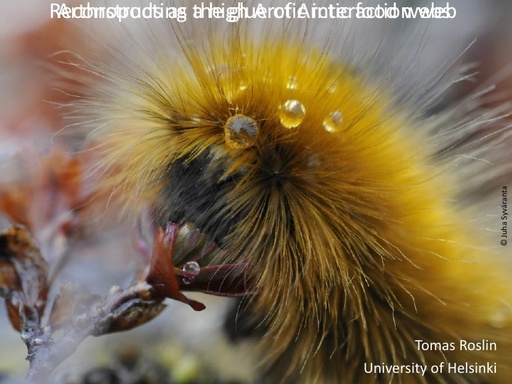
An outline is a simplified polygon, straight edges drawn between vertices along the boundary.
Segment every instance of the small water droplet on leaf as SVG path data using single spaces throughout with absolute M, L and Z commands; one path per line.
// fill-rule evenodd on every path
M 183 282 L 186 284 L 190 284 L 199 274 L 201 270 L 201 268 L 197 262 L 195 261 L 190 261 L 185 264 L 184 264 L 182 268 L 183 274 Z

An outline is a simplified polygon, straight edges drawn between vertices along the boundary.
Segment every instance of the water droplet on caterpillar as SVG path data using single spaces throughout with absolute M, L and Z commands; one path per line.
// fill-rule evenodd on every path
M 244 91 L 248 89 L 248 86 L 246 82 L 242 80 L 241 80 L 238 86 L 238 90 L 240 91 Z
M 298 83 L 296 77 L 292 76 L 290 76 L 286 85 L 286 88 L 289 89 L 297 89 L 298 87 Z
M 183 281 L 185 284 L 189 284 L 199 275 L 201 268 L 197 262 L 195 261 L 190 261 L 186 263 L 185 263 L 182 268 L 183 274 Z
M 306 110 L 303 104 L 297 100 L 287 100 L 281 107 L 279 117 L 282 125 L 287 128 L 294 128 L 301 124 L 305 116 Z
M 342 127 L 343 121 L 343 115 L 342 113 L 338 111 L 333 111 L 335 112 L 332 112 L 324 119 L 323 124 L 325 130 L 332 133 L 337 131 Z
M 228 146 L 233 149 L 244 149 L 253 146 L 256 142 L 259 131 L 258 125 L 254 119 L 241 114 L 237 114 L 230 117 L 226 122 L 224 126 L 225 140 Z

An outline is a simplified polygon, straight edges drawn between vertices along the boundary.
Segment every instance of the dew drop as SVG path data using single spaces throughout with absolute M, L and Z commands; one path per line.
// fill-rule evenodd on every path
M 301 124 L 305 116 L 306 110 L 303 104 L 297 100 L 288 100 L 280 107 L 280 120 L 282 125 L 287 128 L 294 128 Z
M 186 263 L 185 263 L 182 268 L 183 274 L 183 281 L 185 284 L 189 284 L 199 275 L 201 268 L 197 262 L 195 261 L 190 261 Z
M 333 111 L 335 112 L 332 112 L 324 119 L 323 124 L 325 130 L 332 133 L 338 131 L 341 127 L 343 123 L 343 115 L 342 113 L 338 111 Z
M 236 114 L 228 119 L 224 126 L 225 140 L 228 146 L 233 149 L 244 149 L 254 145 L 258 136 L 259 128 L 255 120 L 242 114 Z
M 286 85 L 286 88 L 289 89 L 297 89 L 298 87 L 298 83 L 296 77 L 292 76 L 290 76 Z

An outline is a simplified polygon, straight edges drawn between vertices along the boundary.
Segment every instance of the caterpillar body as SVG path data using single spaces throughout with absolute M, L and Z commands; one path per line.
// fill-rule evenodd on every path
M 79 109 L 93 131 L 91 139 L 101 154 L 100 166 L 106 175 L 101 189 L 127 197 L 127 210 L 135 210 L 147 201 L 156 210 L 155 220 L 190 223 L 223 249 L 223 263 L 248 264 L 256 293 L 248 302 L 252 313 L 257 313 L 266 334 L 262 339 L 265 370 L 273 382 L 292 383 L 505 383 L 512 374 L 512 292 L 507 273 L 473 231 L 469 213 L 454 202 L 461 190 L 459 178 L 448 168 L 450 148 L 478 113 L 463 118 L 459 109 L 430 120 L 415 109 L 414 101 L 397 101 L 391 81 L 371 77 L 376 65 L 355 67 L 334 49 L 338 47 L 334 26 L 320 45 L 305 37 L 312 28 L 297 28 L 281 22 L 280 34 L 273 27 L 258 37 L 247 20 L 234 25 L 205 21 L 195 24 L 196 30 L 172 26 L 162 35 L 154 31 L 157 49 L 129 69 L 90 64 L 86 69 L 100 78 L 95 95 L 84 99 Z M 389 367 L 419 364 L 428 368 L 445 362 L 453 364 L 496 363 L 496 372 L 445 371 L 441 373 L 398 374 L 391 370 L 375 373 L 364 372 L 365 363 Z M 471 344 L 485 340 L 496 343 L 497 348 L 474 350 L 459 348 L 461 339 Z M 453 345 L 457 348 L 421 348 L 421 345 Z M 122 61 L 132 61 L 127 53 Z

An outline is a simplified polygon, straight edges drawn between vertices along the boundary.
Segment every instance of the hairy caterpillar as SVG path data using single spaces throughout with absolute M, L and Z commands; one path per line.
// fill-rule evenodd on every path
M 153 29 L 153 45 L 135 45 L 143 51 L 139 62 L 126 53 L 118 57 L 119 63 L 105 66 L 90 64 L 85 68 L 101 79 L 93 96 L 84 99 L 79 109 L 101 158 L 99 165 L 106 175 L 101 189 L 127 198 L 127 209 L 137 211 L 143 202 L 152 204 L 157 222 L 188 222 L 199 229 L 224 250 L 222 263 L 247 263 L 257 293 L 248 303 L 264 329 L 265 367 L 273 381 L 287 383 L 428 383 L 506 382 L 511 375 L 512 349 L 511 291 L 507 273 L 492 256 L 485 240 L 476 236 L 467 211 L 454 202 L 466 186 L 448 165 L 458 159 L 449 155 L 462 152 L 467 158 L 476 157 L 477 145 L 463 142 L 465 137 L 484 126 L 495 130 L 484 145 L 491 145 L 510 131 L 491 127 L 500 110 L 465 114 L 473 99 L 433 118 L 425 117 L 427 109 L 416 106 L 430 99 L 401 92 L 386 75 L 376 76 L 382 62 L 368 54 L 364 66 L 353 63 L 365 55 L 351 53 L 334 27 L 328 31 L 317 30 L 307 23 L 226 23 L 203 20 L 188 26 Z M 365 363 L 383 366 L 445 365 L 444 373 L 365 372 Z M 448 373 L 448 364 L 496 363 L 496 372 L 484 373 L 454 370 Z M 497 349 L 472 351 L 459 347 L 461 342 L 496 342 Z M 457 348 L 420 348 L 421 343 Z M 467 172 L 479 172 L 478 165 L 467 164 Z M 488 176 L 490 182 L 499 176 L 500 168 Z

